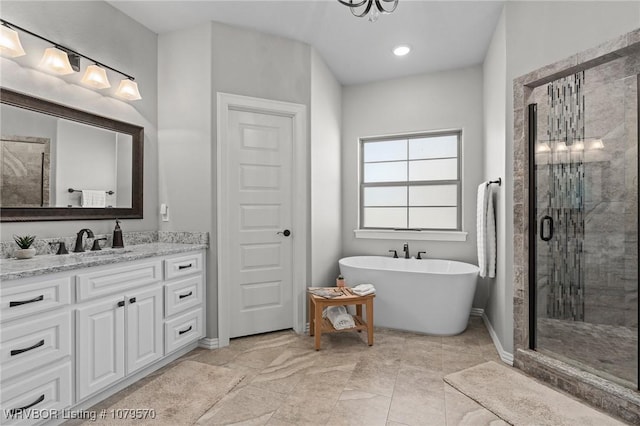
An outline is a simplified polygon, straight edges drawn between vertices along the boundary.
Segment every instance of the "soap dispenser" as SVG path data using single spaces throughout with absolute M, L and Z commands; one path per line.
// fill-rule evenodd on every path
M 120 222 L 117 218 L 116 220 L 116 224 L 113 233 L 113 237 L 112 248 L 124 248 L 124 245 L 122 231 L 119 224 Z

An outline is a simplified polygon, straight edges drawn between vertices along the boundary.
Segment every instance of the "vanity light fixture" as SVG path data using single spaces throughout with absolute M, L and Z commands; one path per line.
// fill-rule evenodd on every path
M 0 18 L 2 31 L 0 39 L 0 53 L 6 56 L 15 57 L 25 54 L 20 43 L 16 30 L 23 32 L 53 45 L 46 50 L 39 66 L 60 75 L 65 75 L 80 71 L 80 57 L 94 64 L 88 66 L 80 82 L 96 89 L 105 89 L 111 87 L 106 73 L 107 69 L 125 77 L 120 83 L 115 95 L 126 100 L 138 100 L 142 98 L 140 94 L 134 77 L 85 55 L 7 21 Z
M 393 50 L 394 55 L 399 56 L 399 57 L 407 55 L 411 51 L 411 47 L 407 45 L 397 45 Z
M 111 87 L 111 85 L 109 81 L 105 70 L 97 65 L 96 64 L 88 66 L 82 79 L 82 83 L 92 87 L 96 89 L 103 89 Z
M 38 67 L 59 75 L 67 75 L 75 72 L 72 66 L 67 52 L 57 48 L 57 47 L 46 48 Z
M 120 97 L 127 100 L 137 100 L 142 99 L 138 89 L 137 83 L 131 79 L 123 79 L 120 83 L 118 88 L 116 92 L 116 96 Z
M 7 57 L 13 58 L 22 56 L 26 54 L 21 44 L 18 33 L 14 30 L 3 24 L 0 28 L 0 54 Z
M 338 0 L 338 2 L 350 8 L 352 14 L 357 17 L 363 17 L 367 15 L 370 22 L 376 22 L 380 14 L 390 14 L 397 8 L 398 0 Z M 385 9 L 384 4 L 393 3 L 389 9 Z M 371 6 L 375 4 L 375 8 Z

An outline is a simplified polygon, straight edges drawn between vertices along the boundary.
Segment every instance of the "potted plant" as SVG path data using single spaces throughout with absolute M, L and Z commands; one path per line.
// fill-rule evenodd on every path
M 31 247 L 36 237 L 28 235 L 19 237 L 14 235 L 14 240 L 20 249 L 16 250 L 15 254 L 16 258 L 21 259 L 28 259 L 34 257 L 36 253 L 36 249 Z

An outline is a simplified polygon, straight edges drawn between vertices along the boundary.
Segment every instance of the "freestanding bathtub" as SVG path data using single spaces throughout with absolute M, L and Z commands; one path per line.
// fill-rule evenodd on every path
M 436 335 L 455 335 L 464 331 L 467 325 L 475 292 L 479 268 L 474 265 L 455 261 L 436 259 L 410 259 L 375 256 L 358 256 L 339 259 L 340 272 L 344 276 L 346 285 L 350 287 L 365 283 L 374 284 L 376 291 L 376 297 L 374 303 L 374 325 L 378 326 Z

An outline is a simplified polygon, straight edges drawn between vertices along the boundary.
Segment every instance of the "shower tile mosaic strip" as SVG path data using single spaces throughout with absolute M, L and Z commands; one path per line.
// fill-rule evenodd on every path
M 549 109 L 547 134 L 549 141 L 564 141 L 568 147 L 576 140 L 584 140 L 584 115 L 585 105 L 583 92 L 584 76 L 584 70 L 571 76 L 552 81 L 547 87 Z

